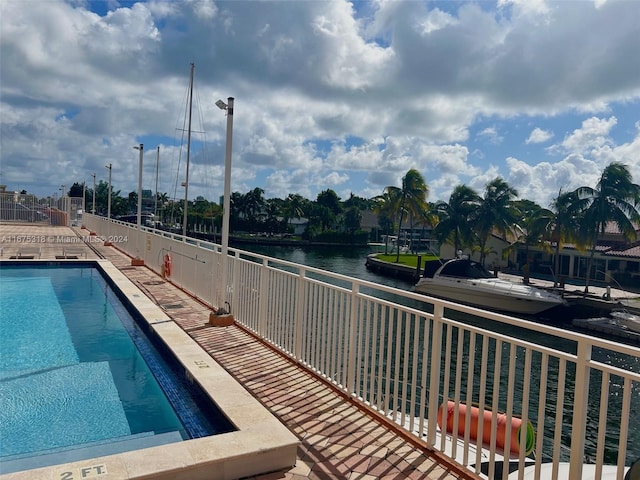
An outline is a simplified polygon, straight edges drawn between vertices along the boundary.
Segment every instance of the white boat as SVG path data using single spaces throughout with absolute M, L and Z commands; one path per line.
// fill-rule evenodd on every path
M 433 271 L 434 267 L 425 266 L 424 274 L 414 287 L 414 291 L 424 294 L 479 307 L 511 313 L 534 315 L 549 309 L 566 303 L 562 297 L 558 294 L 529 285 L 519 284 L 493 276 L 480 264 L 467 258 L 461 257 L 446 262 Z
M 609 314 L 616 319 L 618 325 L 620 325 L 633 332 L 640 333 L 640 316 L 626 311 L 613 311 Z

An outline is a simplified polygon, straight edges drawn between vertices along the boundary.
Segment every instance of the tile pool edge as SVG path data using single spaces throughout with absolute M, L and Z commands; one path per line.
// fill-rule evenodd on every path
M 128 278 L 107 260 L 95 260 L 87 262 L 99 268 L 127 298 L 143 319 L 173 353 L 177 361 L 188 371 L 191 378 L 196 381 L 238 430 L 233 432 L 74 462 L 1 475 L 0 478 L 21 480 L 32 479 L 90 478 L 119 479 L 151 478 L 158 479 L 232 479 L 250 476 L 295 466 L 299 440 L 285 426 L 248 392 L 185 332 L 175 323 Z

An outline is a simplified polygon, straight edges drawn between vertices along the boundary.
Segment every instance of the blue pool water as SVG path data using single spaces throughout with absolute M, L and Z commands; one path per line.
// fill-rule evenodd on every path
M 90 447 L 98 446 L 101 454 L 127 450 L 230 431 L 234 429 L 201 391 L 185 379 L 163 348 L 148 339 L 143 329 L 125 307 L 98 270 L 90 266 L 55 268 L 51 266 L 26 267 L 4 266 L 0 270 L 0 406 L 0 473 L 94 456 Z

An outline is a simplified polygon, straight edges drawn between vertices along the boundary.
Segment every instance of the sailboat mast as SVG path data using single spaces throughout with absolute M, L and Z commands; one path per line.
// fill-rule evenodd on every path
M 187 236 L 187 217 L 188 197 L 189 175 L 190 150 L 191 132 L 192 110 L 193 89 L 194 73 L 195 65 L 191 62 L 190 79 L 189 104 L 187 140 L 186 174 L 185 183 L 184 217 L 183 220 L 183 236 Z

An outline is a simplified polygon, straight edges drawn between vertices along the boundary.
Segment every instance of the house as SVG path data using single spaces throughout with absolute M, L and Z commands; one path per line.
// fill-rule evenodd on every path
M 293 236 L 301 236 L 305 232 L 307 225 L 309 221 L 307 218 L 293 218 L 289 220 L 289 224 L 288 222 L 289 227 L 293 229 Z
M 598 240 L 591 267 L 591 279 L 597 281 L 623 287 L 630 287 L 640 289 L 640 225 L 636 229 L 636 241 L 628 242 L 614 223 L 610 222 L 605 228 L 605 232 Z M 503 269 L 521 271 L 523 265 L 528 264 L 531 274 L 553 277 L 555 261 L 555 244 L 548 243 L 546 248 L 520 245 L 504 259 L 503 252 L 511 245 L 506 240 L 496 235 L 492 235 L 487 243 L 488 252 L 485 262 L 486 267 L 497 266 Z M 579 248 L 574 244 L 563 244 L 559 256 L 559 270 L 555 275 L 560 278 L 585 280 L 586 276 L 587 266 L 591 252 L 590 248 Z M 456 255 L 451 245 L 441 245 L 440 254 L 442 258 L 451 258 Z M 475 260 L 479 260 L 479 253 L 463 251 Z

